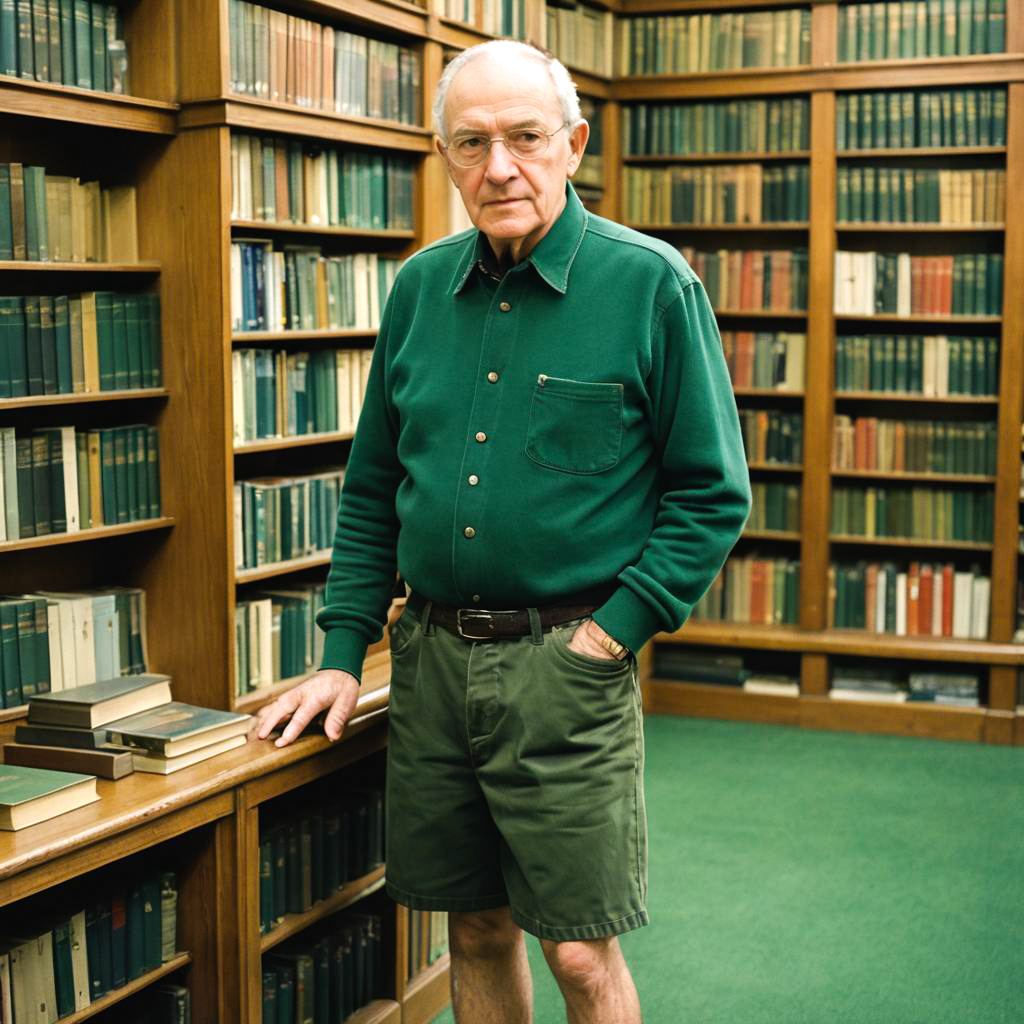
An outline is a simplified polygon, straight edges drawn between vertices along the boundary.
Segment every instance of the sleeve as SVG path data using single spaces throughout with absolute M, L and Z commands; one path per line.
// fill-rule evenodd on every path
M 717 327 L 707 295 L 698 280 L 685 285 L 652 330 L 652 361 L 647 383 L 654 442 L 661 455 L 661 493 L 653 529 L 636 562 L 619 572 L 617 589 L 594 614 L 594 620 L 614 638 L 636 652 L 657 632 L 678 630 L 720 570 L 744 526 L 750 509 L 750 485 L 736 406 Z
M 317 614 L 317 625 L 326 632 L 323 658 L 319 668 L 341 669 L 360 679 L 367 646 L 381 638 L 394 586 L 397 569 L 397 545 L 399 526 L 394 500 L 404 473 L 397 456 L 398 425 L 387 397 L 386 375 L 388 330 L 398 287 L 392 289 L 373 353 L 366 392 L 344 478 L 323 610 Z

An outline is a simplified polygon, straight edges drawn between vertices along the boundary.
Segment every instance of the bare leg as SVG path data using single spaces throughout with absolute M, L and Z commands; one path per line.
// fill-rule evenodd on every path
M 637 992 L 617 939 L 612 937 L 606 939 L 560 942 L 540 940 L 545 956 L 565 1000 L 568 1024 L 641 1024 L 642 1020 Z
M 533 1024 L 532 980 L 522 931 L 511 919 L 508 907 L 488 911 L 449 914 L 449 934 L 451 957 L 451 989 L 456 1024 Z

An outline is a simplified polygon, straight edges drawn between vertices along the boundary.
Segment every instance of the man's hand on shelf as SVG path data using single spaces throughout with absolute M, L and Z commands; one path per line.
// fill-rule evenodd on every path
M 281 735 L 275 742 L 275 746 L 282 747 L 296 739 L 315 716 L 327 710 L 323 731 L 332 742 L 339 739 L 346 723 L 355 709 L 358 697 L 359 681 L 351 674 L 340 670 L 324 669 L 281 695 L 257 713 L 255 734 L 260 739 L 266 739 L 280 722 L 290 718 Z

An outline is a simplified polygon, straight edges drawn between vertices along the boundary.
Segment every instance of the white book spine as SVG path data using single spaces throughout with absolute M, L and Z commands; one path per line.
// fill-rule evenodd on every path
M 896 635 L 906 635 L 907 629 L 907 590 L 908 582 L 906 572 L 897 573 L 896 582 Z

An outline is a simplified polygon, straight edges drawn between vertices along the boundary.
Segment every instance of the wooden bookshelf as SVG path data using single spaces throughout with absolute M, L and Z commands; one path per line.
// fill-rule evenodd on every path
M 352 440 L 354 434 L 351 430 L 341 432 L 328 432 L 263 439 L 256 441 L 235 443 L 234 449 L 235 455 L 240 455 L 294 448 L 315 445 L 335 443 Z
M 88 1008 L 59 1019 L 69 1024 L 73 1024 L 89 1019 L 140 991 L 159 980 L 190 964 L 192 960 L 190 953 L 183 953 L 162 964 L 160 968 L 149 972 L 121 987 L 108 993 L 91 1004 Z
M 168 529 L 176 524 L 174 517 L 166 516 L 158 518 L 113 525 L 89 528 L 72 532 L 54 533 L 11 541 L 0 542 L 0 554 L 11 552 L 45 548 L 124 536 L 129 534 Z
M 67 394 L 55 394 L 16 398 L 0 399 L 0 411 L 11 409 L 69 406 L 94 403 L 166 398 L 171 394 L 167 388 L 142 388 L 117 390 L 98 392 L 82 392 Z

